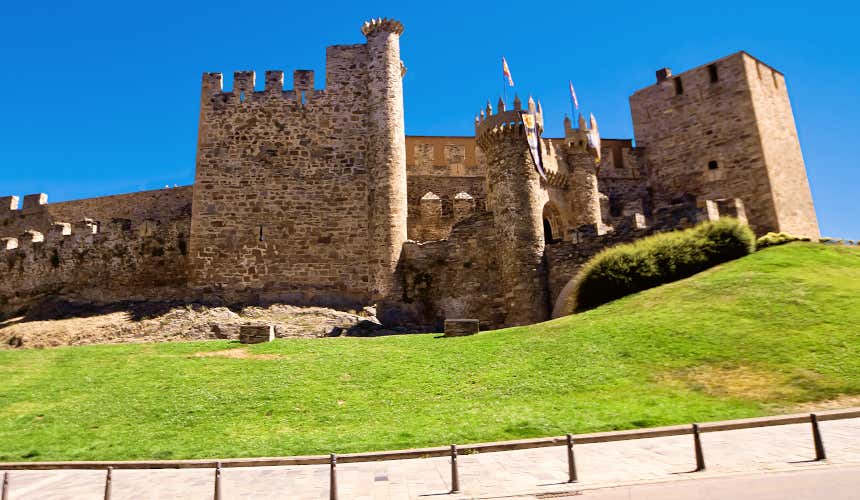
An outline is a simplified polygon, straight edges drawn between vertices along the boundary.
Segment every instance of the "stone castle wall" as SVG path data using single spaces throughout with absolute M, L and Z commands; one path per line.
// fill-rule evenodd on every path
M 476 137 L 405 136 L 400 38 L 403 28 L 398 21 L 375 19 L 362 27 L 368 43 L 327 47 L 325 89 L 316 89 L 313 71 L 295 70 L 291 88 L 285 88 L 283 71 L 267 71 L 261 87 L 252 71 L 235 72 L 229 92 L 220 73 L 203 74 L 195 186 L 48 204 L 45 196 L 0 197 L 0 317 L 53 297 L 99 303 L 133 300 L 196 300 L 226 302 L 277 301 L 351 306 L 377 303 L 380 318 L 437 330 L 448 317 L 477 317 L 486 329 L 546 320 L 554 303 L 557 310 L 584 262 L 606 246 L 728 215 L 748 220 L 758 233 L 777 229 L 817 238 L 817 223 L 783 76 L 743 52 L 672 77 L 668 70 L 659 73 L 657 84 L 638 91 L 630 99 L 637 140 L 602 139 L 600 157 L 590 144 L 597 124 L 565 120 L 565 137 L 542 139 L 545 179 L 537 173 L 525 139 L 519 98 L 510 111 L 501 99 L 495 110 L 489 105 L 476 117 Z M 528 106 L 543 127 L 543 110 L 530 99 Z
M 14 203 L 11 196 L 0 211 L 0 318 L 45 299 L 56 298 L 78 301 L 105 303 L 129 300 L 176 300 L 187 297 L 187 254 L 190 231 L 192 187 L 174 188 L 56 203 L 47 203 L 47 196 L 43 194 L 25 196 L 22 203 Z
M 48 231 L 54 222 L 75 223 L 89 218 L 98 223 L 108 224 L 112 219 L 126 219 L 137 225 L 149 221 L 159 224 L 184 220 L 190 222 L 193 186 L 184 186 L 176 188 L 163 189 L 54 203 L 49 203 L 48 196 L 44 194 L 29 195 L 22 197 L 7 196 L 0 198 L 4 203 L 0 206 L 0 237 L 16 237 L 27 230 L 33 229 L 44 233 Z
M 746 206 L 750 224 L 757 233 L 793 229 L 817 237 L 817 225 L 782 76 L 745 53 L 741 52 L 675 76 L 665 71 L 658 76 L 658 83 L 634 93 L 630 100 L 637 146 L 643 148 L 650 168 L 650 183 L 655 205 L 670 204 L 690 195 L 704 199 L 741 198 Z M 763 79 L 782 88 L 771 90 L 760 84 L 757 72 L 765 72 Z
M 187 255 L 189 228 L 189 218 L 171 221 L 135 223 L 128 219 L 114 218 L 97 226 L 91 220 L 74 224 L 56 223 L 46 232 L 31 230 L 15 238 L 2 238 L 0 247 L 0 317 L 11 314 L 40 300 L 63 299 L 93 303 L 112 303 L 131 300 L 186 300 L 190 298 L 187 287 Z
M 446 239 L 422 243 L 409 242 L 405 245 L 399 275 L 402 281 L 402 302 L 411 311 L 412 322 L 430 331 L 441 331 L 445 318 L 478 318 L 481 322 L 481 328 L 498 328 L 506 325 L 506 314 L 505 291 L 500 274 L 501 264 L 496 248 L 493 218 L 490 213 L 482 213 L 466 219 L 455 225 Z

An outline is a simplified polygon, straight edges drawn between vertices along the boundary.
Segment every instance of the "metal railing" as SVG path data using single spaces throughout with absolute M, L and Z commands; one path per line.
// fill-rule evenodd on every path
M 330 469 L 329 491 L 331 500 L 338 500 L 337 464 L 449 456 L 451 470 L 450 493 L 460 492 L 458 455 L 467 454 L 507 451 L 565 445 L 567 454 L 568 483 L 579 482 L 574 453 L 574 443 L 585 444 L 693 434 L 694 472 L 706 470 L 705 457 L 700 435 L 707 432 L 716 432 L 749 428 L 806 423 L 811 425 L 815 461 L 826 460 L 826 454 L 818 421 L 860 418 L 860 407 L 819 413 L 790 415 L 656 428 L 565 436 L 468 445 L 392 451 L 372 453 L 332 454 L 324 456 L 289 457 L 223 460 L 219 461 L 195 460 L 115 462 L 34 462 L 0 463 L 0 470 L 4 470 L 0 500 L 8 500 L 10 488 L 10 470 L 37 470 L 102 469 L 106 471 L 104 493 L 104 500 L 110 500 L 113 480 L 113 470 L 118 469 L 215 468 L 213 499 L 222 500 L 221 479 L 223 467 L 242 467 L 328 464 Z

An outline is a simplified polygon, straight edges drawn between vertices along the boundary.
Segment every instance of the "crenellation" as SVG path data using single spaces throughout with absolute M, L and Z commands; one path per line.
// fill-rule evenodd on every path
M 310 70 L 295 70 L 293 73 L 293 90 L 298 91 L 312 93 L 314 89 L 314 71 Z
M 46 241 L 51 242 L 55 242 L 64 239 L 72 234 L 72 226 L 70 223 L 60 222 L 52 222 L 46 236 Z
M 76 236 L 81 236 L 97 234 L 98 233 L 99 225 L 97 222 L 89 218 L 85 218 L 81 220 L 74 223 L 73 227 L 73 231 Z
M 453 213 L 455 222 L 459 222 L 473 215 L 476 211 L 476 199 L 468 193 L 461 191 L 454 196 L 453 203 Z
M 25 247 L 23 246 L 44 242 L 44 236 L 41 232 L 34 230 L 27 230 L 18 237 L 18 242 L 20 247 Z
M 203 73 L 202 80 L 202 93 L 204 97 L 212 95 L 223 93 L 223 75 L 219 72 L 209 72 L 207 73 Z
M 19 210 L 19 200 L 18 196 L 12 196 L 8 196 L 0 197 L 0 214 L 12 212 Z
M 6 237 L 2 237 L 0 240 L 0 248 L 7 250 L 13 250 L 18 248 L 19 243 L 17 238 Z
M 280 70 L 267 70 L 265 73 L 265 84 L 264 91 L 268 93 L 278 94 L 284 91 L 284 71 Z
M 241 102 L 254 95 L 255 89 L 256 71 L 251 70 L 249 71 L 234 71 L 232 93 L 236 96 L 238 96 Z
M 48 202 L 48 195 L 44 193 L 40 193 L 34 194 L 25 195 L 23 199 L 23 208 L 22 208 L 25 213 L 30 213 L 41 210 Z
M 720 199 L 716 200 L 718 212 L 721 217 L 729 217 L 737 219 L 746 225 L 748 222 L 744 205 L 743 200 L 739 198 L 731 198 L 729 199 Z

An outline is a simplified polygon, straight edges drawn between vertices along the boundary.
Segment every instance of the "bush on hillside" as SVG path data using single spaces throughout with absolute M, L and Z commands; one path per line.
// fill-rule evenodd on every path
M 724 218 L 717 221 L 703 223 L 687 230 L 657 234 L 632 243 L 615 246 L 600 252 L 585 265 L 579 276 L 574 295 L 575 311 L 586 310 L 633 293 L 690 276 L 718 264 L 744 256 L 755 250 L 755 236 L 749 227 L 734 219 Z
M 809 238 L 796 236 L 783 232 L 775 233 L 777 232 L 769 232 L 756 240 L 756 247 L 758 251 L 764 248 L 780 245 L 795 241 L 810 241 Z

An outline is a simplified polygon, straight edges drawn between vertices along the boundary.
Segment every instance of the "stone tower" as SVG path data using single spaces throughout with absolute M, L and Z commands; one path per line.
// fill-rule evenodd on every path
M 542 186 L 527 144 L 521 110 L 517 109 L 507 111 L 501 100 L 495 115 L 489 103 L 476 122 L 476 141 L 486 158 L 487 207 L 492 212 L 496 250 L 498 254 L 506 313 L 505 325 L 509 326 L 529 324 L 546 320 L 548 316 L 548 304 L 544 263 L 543 206 Z M 537 113 L 537 127 L 544 128 L 542 115 Z M 535 112 L 534 100 L 529 99 L 529 111 Z
M 256 90 L 254 71 L 235 72 L 231 91 L 223 91 L 221 73 L 206 73 L 203 77 L 196 174 L 193 197 L 189 251 L 190 286 L 204 295 L 229 300 L 288 300 L 294 302 L 354 305 L 371 303 L 392 292 L 395 281 L 393 276 L 407 232 L 405 144 L 399 39 L 404 27 L 397 21 L 377 18 L 362 25 L 367 44 L 328 46 L 326 53 L 326 88 L 316 89 L 312 70 L 294 70 L 292 88 L 284 89 L 284 71 L 266 71 L 264 90 Z
M 371 240 L 376 245 L 371 251 L 371 271 L 373 290 L 377 298 L 394 296 L 397 282 L 394 277 L 403 244 L 407 238 L 407 188 L 405 132 L 402 77 L 405 73 L 405 66 L 401 63 L 399 39 L 404 29 L 400 22 L 388 19 L 374 19 L 362 25 L 362 32 L 367 39 L 368 57 L 368 103 L 369 107 L 368 164 L 370 183 L 368 187 L 369 205 L 369 229 Z
M 595 150 L 589 145 L 588 136 L 590 132 L 584 119 L 580 113 L 577 128 L 572 128 L 572 122 L 569 117 L 565 117 L 564 124 L 564 131 L 565 159 L 570 172 L 570 187 L 572 194 L 570 198 L 570 208 L 571 212 L 570 225 L 574 228 L 584 225 L 594 225 L 598 231 L 602 232 L 602 223 L 599 192 L 598 187 L 598 166 L 595 160 Z
M 674 76 L 667 67 L 657 72 L 657 83 L 633 94 L 630 101 L 637 146 L 643 148 L 651 170 L 651 190 L 655 207 L 693 196 L 701 200 L 742 199 L 751 225 L 756 232 L 783 231 L 817 239 L 819 231 L 784 76 L 743 51 Z

